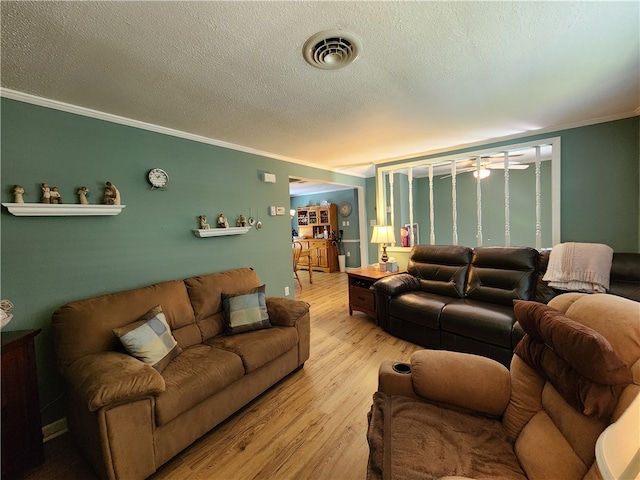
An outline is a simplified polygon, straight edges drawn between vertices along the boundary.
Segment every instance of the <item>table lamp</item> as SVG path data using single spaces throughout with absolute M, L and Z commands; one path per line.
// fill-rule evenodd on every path
M 389 225 L 374 225 L 372 234 L 371 243 L 375 243 L 382 244 L 383 252 L 381 259 L 382 262 L 387 262 L 388 256 L 386 250 L 386 243 L 395 243 L 395 237 L 394 233 L 393 226 Z
M 598 467 L 604 480 L 629 479 L 640 479 L 640 395 L 637 395 L 627 409 L 618 420 L 605 429 L 597 440 L 595 453 Z

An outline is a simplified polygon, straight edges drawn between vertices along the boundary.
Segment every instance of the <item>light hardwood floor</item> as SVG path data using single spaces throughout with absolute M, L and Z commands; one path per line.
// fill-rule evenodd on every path
M 167 463 L 151 478 L 155 480 L 316 479 L 322 480 L 365 479 L 368 445 L 366 440 L 367 416 L 377 384 L 377 373 L 380 363 L 385 360 L 407 361 L 412 353 L 421 347 L 390 336 L 375 325 L 372 319 L 357 311 L 349 317 L 347 275 L 343 273 L 329 273 L 314 272 L 312 286 L 305 271 L 300 273 L 303 289 L 296 284 L 296 297 L 311 304 L 311 355 L 302 370 L 287 377 Z M 45 445 L 46 464 L 26 478 L 30 479 L 95 478 L 64 434 Z

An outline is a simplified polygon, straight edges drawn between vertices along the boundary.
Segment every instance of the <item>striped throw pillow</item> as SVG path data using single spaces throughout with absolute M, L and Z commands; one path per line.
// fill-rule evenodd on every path
M 249 291 L 238 294 L 223 294 L 223 306 L 225 313 L 227 326 L 226 333 L 230 335 L 249 331 L 262 329 L 271 327 L 266 307 L 265 290 L 265 286 L 263 285 Z

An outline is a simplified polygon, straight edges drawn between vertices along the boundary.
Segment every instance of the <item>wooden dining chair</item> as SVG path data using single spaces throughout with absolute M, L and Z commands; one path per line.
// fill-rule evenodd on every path
M 303 266 L 308 266 L 309 278 L 310 285 L 313 283 L 312 276 L 311 260 L 310 253 L 309 249 L 304 249 L 302 242 L 296 241 L 292 241 L 293 263 L 293 269 L 295 277 L 302 288 L 302 285 L 298 275 L 299 263 L 301 258 L 307 258 L 307 263 L 303 264 Z
M 302 285 L 298 275 L 298 264 L 302 251 L 303 247 L 301 243 L 294 241 L 292 242 L 293 262 L 293 271 L 295 276 L 302 289 Z

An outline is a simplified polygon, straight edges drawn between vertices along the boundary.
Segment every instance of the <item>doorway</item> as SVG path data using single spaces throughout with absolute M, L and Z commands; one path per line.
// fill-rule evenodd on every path
M 345 269 L 354 269 L 368 264 L 366 217 L 364 197 L 364 188 L 351 185 L 345 185 L 316 180 L 297 177 L 289 177 L 289 184 L 292 234 L 296 233 L 300 234 L 297 215 L 298 207 L 318 206 L 329 204 L 336 204 L 336 237 L 342 232 L 339 252 L 345 255 Z M 307 227 L 302 230 L 308 234 Z

